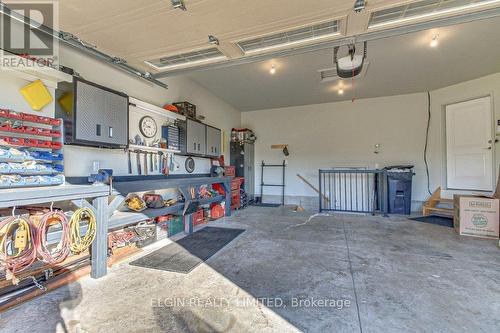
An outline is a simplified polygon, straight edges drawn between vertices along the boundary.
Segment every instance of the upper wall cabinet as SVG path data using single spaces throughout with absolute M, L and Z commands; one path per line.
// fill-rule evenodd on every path
M 206 153 L 206 125 L 189 119 L 187 121 L 187 135 L 186 146 L 188 154 L 205 155 Z
M 128 146 L 128 142 L 129 100 L 127 95 L 88 81 L 75 77 L 73 83 L 60 82 L 56 93 L 56 116 L 64 119 L 65 144 L 111 148 L 124 148 Z
M 181 143 L 185 136 L 186 148 L 184 152 L 189 155 L 194 155 L 210 157 L 218 157 L 221 153 L 221 137 L 222 133 L 220 129 L 206 125 L 197 121 L 186 119 L 185 132 L 180 130 L 181 136 Z
M 216 157 L 220 156 L 221 152 L 221 130 L 210 126 L 206 126 L 206 150 L 207 150 L 206 154 L 207 156 Z

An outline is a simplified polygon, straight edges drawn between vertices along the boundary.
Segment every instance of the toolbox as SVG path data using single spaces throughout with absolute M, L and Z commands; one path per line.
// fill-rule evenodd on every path
M 172 218 L 172 216 L 168 215 L 166 216 L 160 216 L 156 218 L 156 240 L 166 239 L 169 235 L 169 222 Z
M 173 236 L 180 233 L 184 231 L 184 224 L 183 217 L 181 216 L 176 216 L 169 220 L 168 231 L 168 237 Z
M 235 177 L 236 171 L 236 170 L 235 166 L 224 166 L 224 175 L 227 177 Z
M 179 113 L 193 119 L 196 119 L 196 105 L 193 104 L 186 101 L 184 102 L 177 102 L 172 104 L 177 107 L 179 111 Z
M 198 211 L 192 214 L 192 219 L 193 225 L 194 227 L 204 223 L 205 222 L 204 220 L 203 213 L 203 209 L 199 209 Z

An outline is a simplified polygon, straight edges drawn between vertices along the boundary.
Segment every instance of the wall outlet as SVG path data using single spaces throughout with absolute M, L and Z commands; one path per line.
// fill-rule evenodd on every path
M 98 161 L 93 161 L 92 168 L 93 173 L 97 173 L 100 168 L 100 162 Z

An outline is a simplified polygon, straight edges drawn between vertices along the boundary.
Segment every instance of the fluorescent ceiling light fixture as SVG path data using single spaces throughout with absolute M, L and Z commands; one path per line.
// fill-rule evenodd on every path
M 333 20 L 326 22 L 320 23 L 279 33 L 271 34 L 260 37 L 238 42 L 236 44 L 245 54 L 259 52 L 290 46 L 334 36 L 340 35 L 340 20 Z
M 409 21 L 462 11 L 476 8 L 500 2 L 500 0 L 423 0 L 399 6 L 379 10 L 371 13 L 370 20 L 368 28 L 373 28 L 382 27 L 388 25 L 403 23 Z
M 195 51 L 174 55 L 146 61 L 144 62 L 158 70 L 162 70 L 175 68 L 182 67 L 188 67 L 205 63 L 209 62 L 213 62 L 219 60 L 227 59 L 225 55 L 217 48 L 211 48 Z

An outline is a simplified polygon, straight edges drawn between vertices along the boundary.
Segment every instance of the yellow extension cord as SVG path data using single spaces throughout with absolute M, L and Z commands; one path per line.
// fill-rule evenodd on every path
M 18 218 L 14 218 L 16 219 L 13 219 L 9 222 L 4 224 L 0 229 L 0 255 L 3 257 L 7 255 L 3 250 L 6 248 L 5 243 L 7 241 L 7 237 L 11 230 L 13 226 L 17 224 L 19 229 L 20 228 L 24 228 L 26 230 L 30 230 L 29 225 L 26 221 L 25 219 Z M 27 243 L 31 243 L 31 233 L 27 231 L 27 240 L 26 238 Z M 14 257 L 20 254 L 24 249 L 25 248 L 19 248 L 17 253 L 12 255 L 14 256 Z
M 73 253 L 78 254 L 84 251 L 89 248 L 93 241 L 96 235 L 96 219 L 94 214 L 92 210 L 88 208 L 80 208 L 74 212 L 69 222 L 70 244 L 70 248 Z M 80 221 L 88 219 L 88 228 L 84 236 L 81 238 L 80 231 Z

